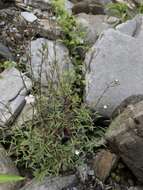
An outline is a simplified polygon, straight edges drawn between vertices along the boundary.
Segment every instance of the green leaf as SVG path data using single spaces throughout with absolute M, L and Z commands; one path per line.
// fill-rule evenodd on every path
M 19 176 L 7 174 L 0 174 L 0 183 L 14 182 L 23 180 L 26 178 Z

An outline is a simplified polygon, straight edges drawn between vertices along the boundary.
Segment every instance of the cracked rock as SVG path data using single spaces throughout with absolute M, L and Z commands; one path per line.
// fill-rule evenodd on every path
M 25 101 L 25 97 L 30 89 L 32 84 L 31 83 L 30 79 L 25 76 L 19 72 L 16 68 L 12 68 L 6 70 L 0 74 L 0 126 L 4 126 L 14 121 L 16 117 L 22 109 L 24 107 Z
M 130 103 L 128 100 L 132 101 L 135 99 L 137 103 L 139 100 L 143 99 L 143 73 L 142 75 L 143 67 L 143 29 L 142 31 L 143 23 L 143 18 L 141 15 L 137 15 L 132 21 L 128 21 L 124 24 L 120 25 L 115 29 L 109 29 L 105 31 L 100 35 L 98 40 L 89 51 L 86 56 L 85 62 L 86 66 L 86 93 L 85 98 L 86 102 L 92 109 L 96 110 L 101 114 L 108 117 L 111 117 L 113 113 L 120 105 L 124 101 Z
M 43 86 L 47 86 L 49 78 L 53 80 L 56 83 L 58 80 L 58 75 L 61 76 L 62 76 L 65 71 L 67 71 L 72 68 L 71 59 L 70 61 L 68 49 L 62 44 L 58 42 L 56 42 L 42 38 L 40 38 L 31 42 L 31 53 L 32 51 L 31 59 L 30 63 L 27 63 L 26 62 L 28 71 L 31 73 L 31 67 L 32 69 L 33 75 L 32 77 L 37 81 L 41 80 L 42 87 Z

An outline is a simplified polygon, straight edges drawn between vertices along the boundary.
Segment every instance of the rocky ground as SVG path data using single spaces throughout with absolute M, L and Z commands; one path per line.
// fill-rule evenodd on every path
M 118 17 L 110 15 L 106 7 L 112 0 L 76 0 L 68 1 L 64 4 L 69 14 L 74 14 L 77 22 L 86 30 L 85 40 L 91 47 L 85 55 L 85 102 L 91 110 L 97 111 L 103 116 L 99 125 L 104 127 L 106 120 L 103 118 L 108 118 L 108 128 L 103 140 L 105 146 L 100 148 L 95 155 L 89 156 L 85 165 L 78 168 L 75 172 L 70 175 L 55 177 L 46 177 L 42 182 L 38 182 L 26 173 L 22 171 L 18 171 L 13 162 L 13 158 L 7 157 L 6 146 L 0 145 L 0 173 L 21 174 L 28 176 L 23 183 L 0 184 L 0 190 L 98 190 L 143 190 L 143 176 L 143 131 L 142 127 L 143 109 L 143 39 L 143 16 L 139 14 L 123 23 Z M 41 74 L 41 83 L 44 88 L 47 86 L 46 76 L 50 74 L 50 64 L 54 63 L 56 50 L 57 62 L 59 67 L 60 75 L 68 68 L 72 68 L 72 63 L 68 48 L 58 41 L 55 46 L 55 41 L 63 36 L 61 27 L 57 24 L 51 8 L 51 2 L 48 0 L 18 0 L 14 3 L 13 1 L 0 0 L 0 59 L 1 63 L 0 70 L 0 126 L 1 132 L 0 136 L 4 135 L 3 131 L 9 129 L 13 128 L 17 125 L 22 126 L 23 122 L 31 119 L 33 112 L 31 102 L 33 97 L 29 95 L 32 87 L 32 82 L 29 76 L 31 71 L 27 63 L 30 54 L 30 63 L 33 73 L 34 80 L 38 82 L 38 70 L 41 65 L 41 57 L 36 53 L 41 50 L 43 42 L 47 45 L 49 53 L 43 63 L 43 71 Z M 131 10 L 141 2 L 139 0 L 134 0 L 130 1 L 124 1 Z M 13 64 L 9 69 L 3 63 L 8 60 Z M 24 72 L 19 72 L 22 63 Z M 29 98 L 31 99 L 29 104 Z

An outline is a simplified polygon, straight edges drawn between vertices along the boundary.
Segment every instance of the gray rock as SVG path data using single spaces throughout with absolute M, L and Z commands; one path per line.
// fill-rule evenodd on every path
M 132 24 L 132 27 L 127 27 L 126 28 L 127 24 L 124 25 L 126 29 L 130 28 L 130 31 L 123 30 L 123 25 L 118 27 L 120 30 L 109 29 L 100 35 L 99 39 L 87 54 L 85 61 L 87 67 L 86 76 L 86 89 L 85 100 L 89 106 L 105 116 L 111 117 L 114 111 L 123 101 L 133 100 L 134 98 L 138 101 L 136 97 L 143 98 L 143 76 L 142 74 L 143 66 L 142 62 L 143 58 L 142 50 L 143 52 L 143 38 L 142 21 L 143 17 L 138 15 L 135 19 L 137 23 L 136 25 L 131 22 L 126 22 Z M 123 33 L 121 31 L 125 31 Z
M 33 13 L 27 12 L 21 12 L 21 16 L 28 22 L 32 23 L 37 20 L 37 18 Z
M 0 44 L 0 60 L 13 60 L 13 59 L 12 55 L 7 47 L 1 43 Z
M 32 121 L 33 117 L 36 113 L 36 110 L 33 104 L 31 103 L 28 104 L 27 102 L 19 115 L 16 120 L 13 126 L 13 128 L 17 127 L 21 128 L 26 125 L 26 124 L 28 121 Z
M 41 183 L 39 181 L 39 183 L 34 180 L 29 184 L 28 184 L 21 189 L 22 190 L 61 190 L 65 188 L 70 186 L 74 186 L 77 182 L 76 176 L 72 175 L 71 176 L 61 177 L 54 177 L 52 178 L 48 177 L 44 179 Z
M 40 38 L 31 42 L 31 53 L 32 51 L 31 59 L 31 63 L 27 63 L 27 67 L 30 73 L 32 67 L 32 76 L 36 81 L 40 81 L 41 79 L 41 83 L 43 86 L 47 86 L 48 84 L 49 76 L 51 81 L 52 79 L 54 83 L 58 81 L 58 76 L 62 77 L 61 76 L 63 75 L 64 71 L 68 71 L 71 67 L 71 62 L 69 56 L 68 50 L 67 49 L 63 44 L 45 39 L 44 38 Z M 42 55 L 43 53 L 43 57 Z
M 18 171 L 11 159 L 9 158 L 6 151 L 0 143 L 0 174 L 6 174 L 15 175 L 19 175 Z M 10 183 L 0 184 L 0 190 L 14 190 L 18 189 L 18 188 L 20 184 L 18 181 L 18 183 L 16 182 L 12 182 L 14 183 Z
M 91 15 L 83 13 L 82 13 L 78 15 L 77 15 L 76 19 L 77 21 L 81 26 L 86 33 L 85 38 L 85 39 L 88 43 L 93 44 L 95 43 L 99 35 L 105 30 L 109 28 L 113 28 L 119 21 L 120 20 L 115 17 L 110 17 L 106 15 Z
M 143 150 L 142 152 L 143 143 L 143 101 L 141 101 L 134 105 L 129 105 L 111 124 L 105 135 L 105 138 L 110 148 L 121 157 L 123 161 L 130 169 L 137 178 L 142 184 L 143 180 L 143 161 L 142 163 L 143 157 Z
M 22 74 L 21 76 L 20 72 L 17 69 L 13 68 L 6 70 L 0 74 L 0 125 L 3 126 L 7 125 L 8 124 L 13 121 L 18 114 L 22 109 L 25 103 L 25 97 L 31 87 L 31 81 L 27 77 Z
M 39 8 L 43 10 L 46 10 L 47 8 L 47 10 L 51 8 L 51 6 L 52 0 L 24 0 L 24 2 L 26 5 L 30 5 L 34 7 Z M 66 0 L 65 3 L 65 9 L 70 13 L 71 13 L 71 9 L 73 5 L 70 1 Z
M 57 22 L 47 19 L 40 19 L 38 22 L 38 30 L 37 28 L 39 36 L 42 37 L 46 38 L 50 40 L 55 40 L 60 38 L 61 34 L 61 29 L 57 24 Z

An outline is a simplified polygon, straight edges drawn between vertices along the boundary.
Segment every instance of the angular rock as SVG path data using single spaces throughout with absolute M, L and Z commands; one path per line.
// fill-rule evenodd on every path
M 6 70 L 0 74 L 0 126 L 3 126 L 7 125 L 13 121 L 22 109 L 25 103 L 25 97 L 30 89 L 31 87 L 31 81 L 25 75 L 21 74 L 20 73 L 16 68 L 12 68 Z
M 6 151 L 2 145 L 0 143 L 0 174 L 6 174 L 15 175 L 19 175 L 18 171 L 11 159 L 9 158 Z M 19 185 L 19 182 L 12 182 L 14 183 L 10 183 L 0 184 L 0 190 L 14 190 L 18 189 Z
M 111 124 L 105 135 L 106 140 L 111 149 L 121 157 L 123 161 L 130 169 L 140 182 L 143 183 L 143 148 L 142 150 L 143 144 L 143 101 L 141 101 L 133 105 L 129 105 Z
M 98 153 L 97 154 L 94 160 L 93 161 L 93 165 L 95 174 L 97 178 L 103 182 L 105 182 L 105 181 L 109 176 L 111 171 L 116 165 L 119 159 L 118 160 L 118 156 L 114 155 L 116 154 L 109 152 L 111 151 L 105 150 L 103 150 Z
M 48 19 L 40 19 L 38 22 L 38 33 L 40 37 L 46 38 L 50 40 L 54 40 L 59 39 L 59 38 L 61 35 L 61 30 L 59 26 L 58 27 L 57 23 Z
M 98 40 L 87 54 L 85 59 L 86 67 L 86 89 L 85 100 L 90 107 L 95 110 L 107 117 L 111 117 L 114 110 L 118 108 L 123 101 L 129 103 L 128 99 L 132 101 L 135 99 L 137 103 L 139 100 L 143 99 L 143 73 L 142 75 L 143 66 L 142 62 L 143 58 L 143 36 L 142 23 L 143 17 L 140 15 L 134 18 L 136 24 L 129 23 L 133 26 L 132 27 L 126 27 L 127 22 L 125 25 L 126 29 L 123 30 L 123 25 L 121 31 L 121 26 L 116 27 L 119 29 L 109 29 L 101 34 Z M 131 30 L 126 32 L 127 28 Z
M 30 63 L 27 63 L 27 67 L 30 73 L 32 69 L 32 77 L 37 81 L 41 81 L 41 83 L 43 86 L 47 86 L 49 77 L 51 78 L 49 79 L 54 81 L 52 82 L 57 82 L 58 80 L 58 76 L 60 76 L 61 77 L 65 71 L 68 71 L 71 67 L 71 61 L 69 57 L 69 54 L 67 49 L 63 44 L 45 39 L 44 38 L 40 38 L 31 42 L 31 53 L 32 51 L 31 59 Z
M 32 23 L 37 20 L 37 18 L 33 13 L 25 12 L 21 12 L 21 16 L 28 22 Z
M 23 109 L 20 114 L 16 120 L 16 122 L 14 124 L 15 128 L 16 127 L 22 128 L 24 125 L 25 124 L 29 121 L 32 121 L 32 119 L 34 115 L 35 113 L 36 115 L 36 109 L 35 111 L 34 104 L 33 106 L 30 102 L 30 104 L 26 103 Z
M 85 37 L 85 41 L 86 41 L 91 44 L 94 44 L 101 33 L 105 30 L 109 28 L 113 28 L 115 25 L 115 24 L 119 23 L 117 22 L 120 20 L 115 17 L 110 17 L 106 15 L 91 15 L 83 13 L 82 13 L 76 16 L 77 23 L 78 22 L 81 26 L 86 33 Z
M 77 182 L 76 176 L 74 175 L 70 175 L 72 176 L 60 177 L 52 177 L 54 178 L 47 177 L 40 183 L 39 181 L 39 183 L 34 180 L 29 184 L 28 184 L 21 189 L 22 190 L 61 190 L 67 187 L 71 187 L 75 185 Z

